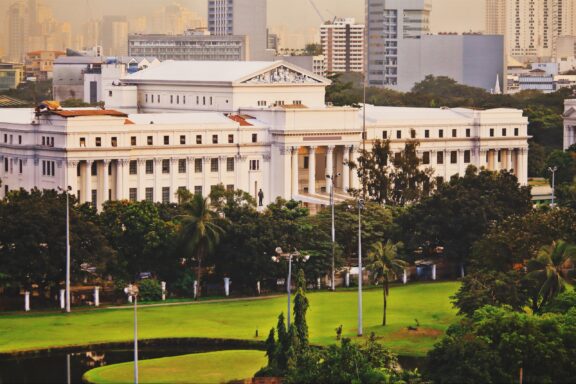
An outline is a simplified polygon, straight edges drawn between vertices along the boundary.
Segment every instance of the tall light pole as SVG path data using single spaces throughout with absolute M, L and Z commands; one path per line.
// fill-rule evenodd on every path
M 295 250 L 291 253 L 284 253 L 281 247 L 277 247 L 275 250 L 277 256 L 272 256 L 271 260 L 278 263 L 283 258 L 288 260 L 288 264 L 289 266 L 287 280 L 286 284 L 287 288 L 287 326 L 289 330 L 291 321 L 291 287 L 292 261 L 293 257 L 300 258 L 305 262 L 309 260 L 309 255 L 302 256 L 299 251 Z
M 69 204 L 69 192 L 72 188 L 69 186 L 65 189 L 58 187 L 58 189 L 66 194 L 66 275 L 65 288 L 66 302 L 65 311 L 69 314 L 71 311 L 71 306 L 70 283 L 70 265 L 71 261 L 70 242 L 70 227 Z
M 138 384 L 139 380 L 138 373 L 138 338 L 137 315 L 137 297 L 139 292 L 139 288 L 135 285 L 130 284 L 129 286 L 124 289 L 125 293 L 133 298 L 134 306 L 134 383 Z
M 335 179 L 341 175 L 339 172 L 335 175 L 326 175 L 326 178 L 330 180 L 331 184 L 330 193 L 331 217 L 331 225 L 332 247 L 332 255 L 331 276 L 331 290 L 334 291 L 335 289 L 335 218 L 334 189 Z
M 363 336 L 363 318 L 362 314 L 363 310 L 362 286 L 363 280 L 362 254 L 361 231 L 361 213 L 364 206 L 364 200 L 359 198 L 358 203 L 358 336 Z
M 555 189 L 555 174 L 558 169 L 557 165 L 553 167 L 549 167 L 548 169 L 552 174 L 552 195 L 551 208 L 554 208 Z

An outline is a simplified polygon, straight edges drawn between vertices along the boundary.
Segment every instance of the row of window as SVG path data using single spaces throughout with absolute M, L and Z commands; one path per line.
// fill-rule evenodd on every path
M 21 159 L 8 159 L 6 156 L 4 159 L 4 172 L 7 173 L 13 173 L 14 169 L 13 170 L 15 161 L 18 165 L 18 173 L 21 174 L 23 173 L 23 160 Z
M 196 105 L 213 105 L 214 100 L 212 96 L 196 96 Z M 181 104 L 181 100 L 184 105 L 187 103 L 186 95 L 182 95 L 182 97 L 179 95 L 170 95 L 170 104 Z M 161 103 L 161 95 L 145 94 L 145 102 L 153 104 L 156 103 Z M 112 96 L 112 91 L 110 91 L 110 96 Z M 228 100 L 225 101 L 228 103 Z
M 4 143 L 12 145 L 13 143 L 13 136 L 12 134 L 8 135 L 9 134 L 4 134 Z M 22 136 L 20 135 L 18 135 L 18 144 L 22 144 Z
M 42 163 L 42 175 L 45 176 L 49 176 L 54 177 L 55 175 L 55 162 L 53 161 L 47 161 L 43 160 Z
M 451 129 L 451 138 L 458 138 L 458 129 Z M 444 129 L 438 129 L 438 138 L 444 138 Z M 402 130 L 396 130 L 396 139 L 402 139 Z M 507 128 L 501 128 L 501 136 L 506 137 L 508 132 Z M 388 131 L 384 130 L 382 133 L 382 139 L 389 139 Z M 426 129 L 424 132 L 424 138 L 430 138 L 430 129 Z M 490 138 L 495 136 L 495 129 L 490 127 L 489 134 Z M 471 129 L 465 129 L 465 137 L 471 137 Z M 416 138 L 416 133 L 415 129 L 410 131 L 410 136 L 412 139 Z M 519 128 L 514 128 L 514 136 L 519 136 Z
M 154 145 L 154 136 L 146 136 L 146 144 L 150 146 Z M 102 147 L 102 137 L 95 137 L 95 147 Z M 118 137 L 111 137 L 111 147 L 118 147 Z M 131 136 L 130 141 L 130 146 L 137 146 L 137 136 Z M 179 140 L 180 145 L 186 145 L 186 135 L 180 135 Z M 255 133 L 251 135 L 251 143 L 258 143 L 258 134 Z M 212 144 L 219 144 L 219 135 L 214 134 L 212 137 Z M 165 135 L 163 138 L 163 145 L 170 145 L 170 136 Z M 81 136 L 79 141 L 80 147 L 86 147 L 86 138 Z M 227 138 L 228 144 L 234 144 L 234 134 L 229 134 Z M 196 135 L 196 144 L 203 144 L 203 135 Z

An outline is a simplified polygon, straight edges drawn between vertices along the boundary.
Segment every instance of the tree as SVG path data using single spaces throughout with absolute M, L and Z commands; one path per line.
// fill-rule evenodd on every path
M 528 261 L 528 270 L 527 279 L 536 283 L 532 293 L 532 308 L 535 313 L 539 313 L 546 304 L 566 289 L 566 282 L 562 274 L 562 270 L 569 262 L 576 263 L 576 246 L 561 240 L 558 240 L 547 246 L 542 247 L 534 258 Z
M 487 305 L 496 306 L 508 306 L 516 311 L 522 311 L 528 300 L 527 293 L 525 287 L 521 284 L 522 274 L 516 271 L 503 272 L 480 270 L 469 274 L 464 277 L 461 285 L 457 293 L 451 297 L 453 304 L 458 310 L 458 315 L 472 316 L 475 311 Z
M 558 150 L 555 150 L 551 152 L 546 161 L 545 170 L 546 175 L 552 184 L 552 175 L 548 169 L 554 167 L 558 168 L 555 175 L 555 182 L 557 186 L 564 183 L 572 184 L 576 175 L 576 160 L 570 152 Z
M 304 49 L 303 54 L 309 56 L 315 56 L 322 55 L 323 51 L 322 49 L 322 45 L 317 43 L 309 43 L 307 44 L 306 44 Z
M 382 283 L 383 291 L 383 316 L 382 325 L 386 326 L 387 301 L 387 297 L 389 294 L 389 280 L 398 278 L 407 266 L 406 262 L 397 258 L 398 252 L 398 244 L 393 244 L 389 239 L 384 246 L 381 241 L 373 244 L 369 253 L 368 254 L 367 267 L 373 274 L 374 278 Z
M 189 256 L 191 260 L 196 260 L 197 264 L 197 271 L 196 280 L 198 285 L 197 300 L 201 295 L 201 287 L 202 263 L 208 255 L 212 253 L 219 242 L 221 237 L 224 232 L 222 228 L 215 223 L 216 219 L 214 212 L 210 210 L 208 199 L 196 194 L 190 202 L 185 204 L 185 209 L 187 213 L 181 218 L 180 237 L 180 242 L 185 254 Z
M 309 305 L 308 299 L 305 294 L 306 282 L 304 271 L 300 269 L 297 276 L 296 282 L 297 290 L 294 299 L 294 324 L 296 331 L 296 335 L 299 341 L 300 348 L 308 348 L 308 328 L 306 320 L 306 315 Z
M 530 139 L 529 144 L 529 151 L 530 155 L 528 159 L 528 175 L 531 177 L 540 177 L 545 174 L 546 166 L 546 152 L 544 146 Z

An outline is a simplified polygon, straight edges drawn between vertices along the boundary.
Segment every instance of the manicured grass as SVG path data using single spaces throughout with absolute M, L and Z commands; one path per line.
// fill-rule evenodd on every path
M 424 355 L 456 316 L 449 299 L 458 289 L 459 283 L 455 282 L 418 283 L 392 287 L 388 304 L 388 326 L 381 327 L 382 309 L 382 289 L 372 289 L 364 291 L 364 334 L 376 333 L 384 343 L 398 353 L 406 355 Z M 271 327 L 276 324 L 278 313 L 286 311 L 286 297 L 277 297 L 257 300 L 204 303 L 143 308 L 139 308 L 139 339 L 185 337 L 254 339 L 255 331 L 259 331 L 259 340 L 265 340 Z M 54 347 L 85 345 L 91 343 L 130 341 L 133 336 L 133 313 L 131 309 L 104 309 L 66 314 L 25 314 L 0 316 L 0 352 L 22 351 Z M 308 317 L 311 342 L 319 344 L 329 344 L 335 341 L 335 328 L 343 324 L 343 336 L 355 337 L 357 328 L 357 292 L 341 290 L 334 292 L 309 292 L 310 306 Z M 407 326 L 415 324 L 417 318 L 421 326 L 418 331 L 406 331 Z
M 208 383 L 225 383 L 235 380 L 241 380 L 250 378 L 261 368 L 266 365 L 265 353 L 261 351 L 249 351 L 237 350 L 206 353 L 139 361 L 139 383 L 166 383 L 170 384 L 187 383 L 203 384 Z M 88 382 L 101 384 L 128 383 L 133 381 L 133 362 L 126 363 L 96 368 L 86 373 L 83 378 Z

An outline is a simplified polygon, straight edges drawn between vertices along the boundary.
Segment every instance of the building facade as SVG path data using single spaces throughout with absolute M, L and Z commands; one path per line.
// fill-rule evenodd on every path
M 52 188 L 69 185 L 82 202 L 91 202 L 98 206 L 108 199 L 123 199 L 174 202 L 179 188 L 206 195 L 216 185 L 245 190 L 254 196 L 262 189 L 266 205 L 277 197 L 296 199 L 312 207 L 329 204 L 330 187 L 326 177 L 337 174 L 334 193 L 337 202 L 349 198 L 348 190 L 360 188 L 358 177 L 349 164 L 357 159 L 363 142 L 364 121 L 366 134 L 364 143 L 369 150 L 375 139 L 390 139 L 392 152 L 400 152 L 408 139 L 416 138 L 421 142 L 418 151 L 424 167 L 433 167 L 436 176 L 446 180 L 456 173 L 463 174 L 468 164 L 495 170 L 512 169 L 522 184 L 527 184 L 527 121 L 521 110 L 501 109 L 482 111 L 465 109 L 380 107 L 366 106 L 366 119 L 362 115 L 362 109 L 347 107 L 329 107 L 324 105 L 324 90 L 327 80 L 283 62 L 228 65 L 228 72 L 210 62 L 215 73 L 220 73 L 220 83 L 207 72 L 197 78 L 185 77 L 172 66 L 157 70 L 168 63 L 126 77 L 113 92 L 126 88 L 140 100 L 156 100 L 136 113 L 113 110 L 52 110 L 10 109 L 0 110 L 0 176 L 3 185 L 0 197 L 17 188 Z M 209 92 L 222 93 L 226 87 L 232 108 L 223 110 L 217 103 L 209 104 Z M 188 63 L 188 73 L 195 73 L 201 63 Z M 281 94 L 285 101 L 263 105 L 262 101 L 279 99 Z M 114 101 L 128 102 L 121 97 L 109 99 L 108 107 Z M 299 94 L 301 103 L 289 102 Z
M 128 48 L 129 56 L 155 57 L 162 61 L 169 60 L 188 60 L 231 61 L 242 61 L 250 59 L 247 49 L 247 40 L 246 36 L 227 35 L 214 35 L 199 33 L 192 31 L 188 31 L 181 35 L 157 35 L 131 34 L 128 38 Z
M 324 65 L 327 73 L 348 72 L 363 72 L 364 68 L 364 25 L 356 24 L 355 18 L 338 18 L 331 22 L 327 22 L 320 27 L 320 34 L 321 42 L 325 63 Z
M 20 83 L 26 80 L 25 79 L 26 72 L 23 64 L 15 63 L 0 63 L 0 90 L 16 89 Z
M 65 56 L 65 52 L 61 51 L 33 51 L 26 54 L 26 76 L 30 77 L 34 77 L 38 80 L 47 80 L 53 78 L 53 66 L 55 59 L 61 56 Z
M 267 12 L 267 0 L 208 0 L 208 29 L 212 35 L 227 35 L 246 36 L 248 49 L 250 60 L 270 60 L 273 53 L 268 51 Z
M 565 99 L 564 116 L 563 114 L 564 122 L 564 134 L 563 145 L 565 150 L 572 145 L 576 143 L 576 99 Z

